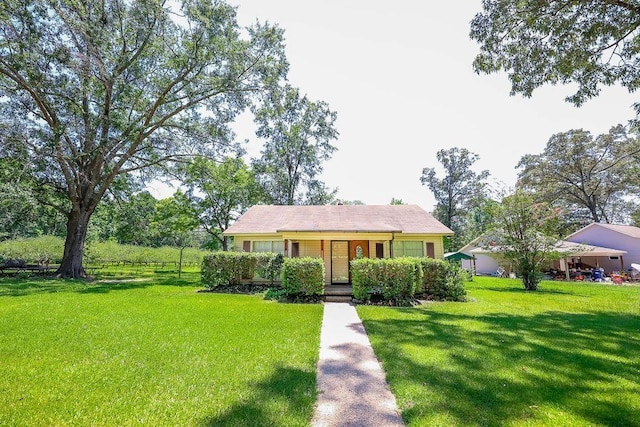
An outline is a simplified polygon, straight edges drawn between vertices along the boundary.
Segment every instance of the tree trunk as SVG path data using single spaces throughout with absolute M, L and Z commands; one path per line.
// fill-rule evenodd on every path
M 89 221 L 92 210 L 84 209 L 72 209 L 69 215 L 67 223 L 67 233 L 65 243 L 63 258 L 60 266 L 56 273 L 58 277 L 65 278 L 83 278 L 87 276 L 83 266 L 84 245 Z

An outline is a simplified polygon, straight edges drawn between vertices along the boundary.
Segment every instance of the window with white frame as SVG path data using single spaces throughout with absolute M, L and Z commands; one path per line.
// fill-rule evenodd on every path
M 411 241 L 393 240 L 393 256 L 397 258 L 398 257 L 424 257 L 424 247 L 422 241 Z
M 272 252 L 277 253 L 284 254 L 284 241 L 253 241 L 253 252 Z

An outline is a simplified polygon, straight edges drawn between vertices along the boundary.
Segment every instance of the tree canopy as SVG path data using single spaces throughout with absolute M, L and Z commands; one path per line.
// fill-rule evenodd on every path
M 465 148 L 454 147 L 449 149 L 442 149 L 437 152 L 437 158 L 444 169 L 444 177 L 438 178 L 436 169 L 432 167 L 424 168 L 420 179 L 423 185 L 427 185 L 432 192 L 436 200 L 434 215 L 437 219 L 457 234 L 447 241 L 446 248 L 449 251 L 458 249 L 463 244 L 465 224 L 467 219 L 467 214 L 472 211 L 487 197 L 487 187 L 486 180 L 490 173 L 486 170 L 476 173 L 471 168 L 480 157 Z
M 598 222 L 626 222 L 633 208 L 633 202 L 625 200 L 625 196 L 632 196 L 638 189 L 637 163 L 634 156 L 640 149 L 638 139 L 628 135 L 626 129 L 621 125 L 613 127 L 608 133 L 594 137 L 586 130 L 573 130 L 553 135 L 540 155 L 524 155 L 516 167 L 520 169 L 518 187 L 534 192 L 537 200 L 546 202 L 573 212 L 574 219 Z
M 637 1 L 621 0 L 542 1 L 536 0 L 483 0 L 483 11 L 477 14 L 471 24 L 470 37 L 480 43 L 480 51 L 474 62 L 474 68 L 477 72 L 490 73 L 502 70 L 508 73 L 511 84 L 511 93 L 530 96 L 535 89 L 545 84 L 554 84 L 576 83 L 578 87 L 575 93 L 567 97 L 568 101 L 580 105 L 589 99 L 598 95 L 603 85 L 620 84 L 632 92 L 640 88 L 640 31 L 640 5 Z
M 65 0 L 6 0 L 0 3 L 0 120 L 2 132 L 2 145 L 10 139 L 18 142 L 11 146 L 28 151 L 29 174 L 35 186 L 63 197 L 49 199 L 68 217 L 65 250 L 59 274 L 66 277 L 83 277 L 82 256 L 88 221 L 102 197 L 119 176 L 139 176 L 150 168 L 193 154 L 216 154 L 231 140 L 228 123 L 252 101 L 252 95 L 265 92 L 287 74 L 281 30 L 273 26 L 258 23 L 247 29 L 238 28 L 235 9 L 222 1 L 188 0 L 174 3 L 181 10 L 172 10 L 163 0 L 91 0 L 80 2 Z M 10 149 L 2 155 L 11 156 Z
M 197 158 L 187 166 L 184 172 L 184 181 L 189 189 L 188 193 L 201 226 L 209 233 L 224 250 L 228 250 L 226 238 L 221 234 L 251 206 L 264 201 L 266 197 L 259 185 L 252 170 L 245 163 L 241 157 L 227 157 L 220 162 L 204 158 Z
M 271 199 L 271 203 L 282 205 L 305 204 L 325 204 L 333 201 L 336 191 L 327 189 L 324 183 L 318 179 L 323 169 L 323 162 L 329 159 L 336 148 L 330 142 L 339 136 L 334 124 L 338 114 L 330 110 L 326 101 L 310 101 L 307 96 L 300 96 L 299 90 L 287 84 L 272 93 L 263 105 L 256 111 L 255 118 L 258 128 L 256 134 L 265 141 L 260 158 L 253 160 L 253 168 L 259 181 Z

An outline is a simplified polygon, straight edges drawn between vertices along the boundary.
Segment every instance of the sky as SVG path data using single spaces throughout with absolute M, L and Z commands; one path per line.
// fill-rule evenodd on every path
M 429 189 L 420 182 L 423 167 L 435 167 L 443 175 L 436 157 L 437 150 L 455 147 L 466 148 L 480 157 L 474 168 L 478 172 L 487 168 L 491 175 L 490 181 L 495 188 L 511 188 L 517 179 L 516 165 L 523 155 L 541 153 L 552 134 L 575 129 L 585 129 L 596 135 L 607 132 L 614 125 L 626 122 L 636 116 L 631 105 L 638 99 L 621 87 L 604 88 L 601 95 L 578 108 L 563 99 L 575 92 L 571 86 L 546 86 L 534 91 L 532 98 L 509 95 L 510 85 L 506 74 L 478 75 L 473 71 L 472 62 L 479 49 L 477 43 L 469 39 L 470 21 L 481 9 L 481 0 L 422 2 L 411 0 L 384 1 L 372 0 L 320 0 L 312 1 L 278 0 L 228 0 L 237 7 L 238 22 L 245 27 L 258 20 L 278 24 L 285 32 L 286 54 L 290 64 L 289 81 L 313 101 L 324 100 L 337 115 L 336 127 L 340 135 L 333 143 L 338 149 L 325 165 L 321 179 L 331 188 L 337 187 L 339 199 L 360 200 L 367 204 L 387 204 L 394 198 L 432 210 L 436 202 Z M 248 156 L 258 157 L 261 151 L 251 121 L 246 118 L 237 123 L 235 129 L 240 139 L 249 139 Z

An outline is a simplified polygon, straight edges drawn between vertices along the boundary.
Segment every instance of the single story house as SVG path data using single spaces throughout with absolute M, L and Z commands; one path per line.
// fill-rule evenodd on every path
M 417 205 L 337 205 L 315 206 L 289 206 L 257 205 L 252 207 L 222 234 L 233 238 L 233 249 L 237 251 L 254 252 L 280 252 L 286 257 L 319 257 L 324 260 L 326 275 L 326 284 L 350 284 L 350 260 L 358 257 L 385 258 L 407 256 L 424 256 L 442 259 L 444 255 L 443 236 L 453 236 L 453 232 Z
M 564 272 L 564 275 L 568 280 L 570 276 L 570 270 L 585 271 L 589 273 L 591 269 L 603 267 L 601 260 L 607 260 L 611 258 L 621 259 L 626 252 L 622 250 L 560 240 L 555 244 L 554 249 L 560 256 L 558 260 L 552 263 L 551 268 Z M 501 254 L 502 250 L 498 245 L 490 248 L 475 248 L 470 251 L 477 258 L 481 258 L 486 256 L 492 258 L 498 267 L 494 271 L 510 272 L 511 270 L 509 263 Z M 617 268 L 611 269 L 603 268 L 607 274 L 620 270 L 620 264 Z
M 500 266 L 500 262 L 495 257 L 483 252 L 472 252 L 477 249 L 482 249 L 481 243 L 487 236 L 482 235 L 473 240 L 458 250 L 458 252 L 468 255 L 472 259 L 460 261 L 463 269 L 478 275 L 495 275 Z
M 605 269 L 605 271 L 627 271 L 632 263 L 640 264 L 640 228 L 635 226 L 600 223 L 592 223 L 568 236 L 565 240 L 572 242 L 597 246 L 601 246 L 627 252 L 624 254 L 612 254 L 598 260 L 599 266 Z

